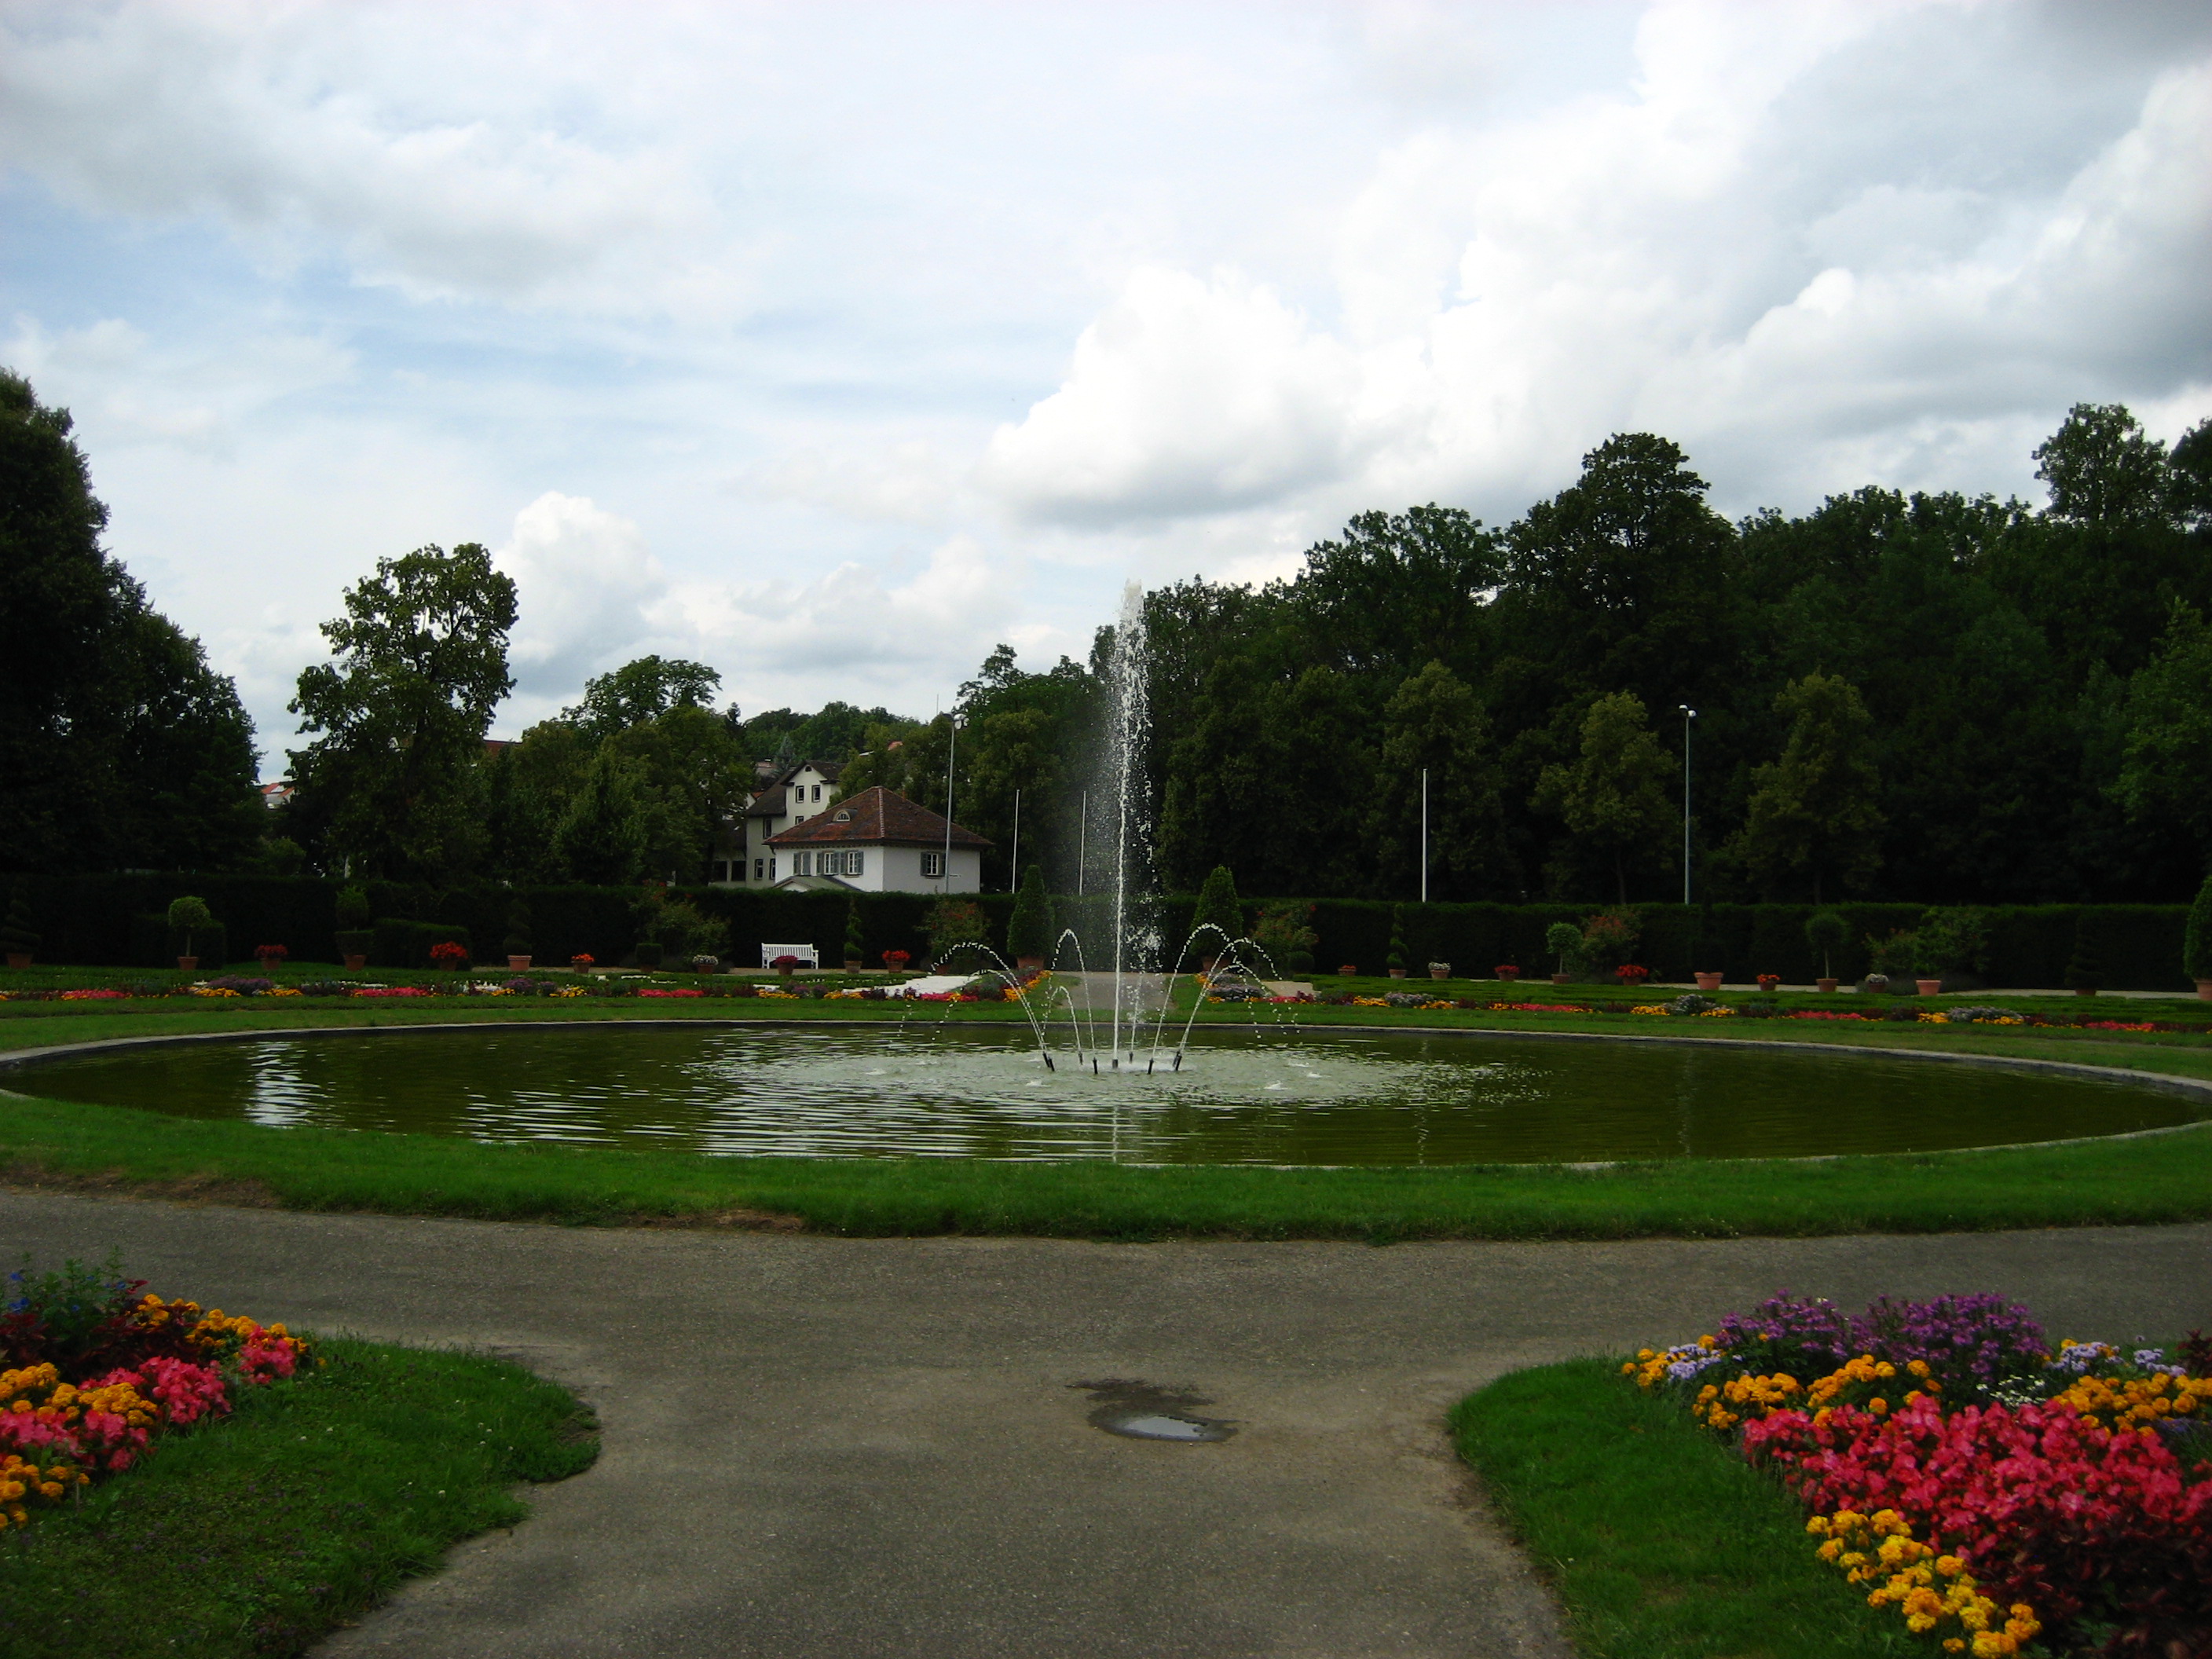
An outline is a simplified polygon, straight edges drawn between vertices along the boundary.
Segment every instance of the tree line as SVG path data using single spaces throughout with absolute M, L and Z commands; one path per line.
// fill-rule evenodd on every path
M 1187 892 L 1219 865 L 1249 893 L 1401 899 L 1419 894 L 1424 812 L 1431 899 L 1645 901 L 1680 896 L 1686 776 L 1694 891 L 1698 899 L 2012 903 L 2179 900 L 2195 890 L 2212 845 L 2212 421 L 2166 449 L 2122 406 L 2081 404 L 2035 453 L 2046 503 L 1866 487 L 1802 514 L 1723 519 L 1680 447 L 1652 434 L 1618 434 L 1587 454 L 1576 480 L 1502 529 L 1438 504 L 1358 515 L 1289 579 L 1256 587 L 1190 579 L 1146 596 L 1150 734 L 1140 776 L 1158 883 Z M 21 871 L 180 867 L 301 871 L 422 882 L 697 881 L 763 770 L 806 758 L 845 762 L 845 793 L 883 783 L 989 836 L 986 887 L 1012 886 L 1017 857 L 1063 893 L 1098 886 L 1109 859 L 1112 805 L 1096 780 L 1113 629 L 1100 629 L 1088 659 L 1029 672 L 1000 645 L 933 721 L 847 704 L 740 715 L 707 665 L 647 656 L 589 681 L 577 703 L 503 745 L 485 739 L 505 696 L 516 593 L 479 544 L 383 559 L 322 628 L 332 654 L 299 678 L 290 805 L 268 813 L 253 789 L 252 731 L 232 687 L 98 545 L 105 518 L 64 415 L 0 377 L 0 607 L 9 790 L 0 796 L 0 863 Z

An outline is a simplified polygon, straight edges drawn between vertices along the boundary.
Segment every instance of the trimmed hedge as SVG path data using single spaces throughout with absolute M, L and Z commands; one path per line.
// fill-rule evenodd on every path
M 43 961 L 59 964 L 158 965 L 175 955 L 159 916 L 171 899 L 187 891 L 204 896 L 223 928 L 221 960 L 247 960 L 257 945 L 283 944 L 295 962 L 337 962 L 335 900 L 342 883 L 322 878 L 171 873 L 20 878 Z M 2084 909 L 2094 911 L 2105 988 L 2187 992 L 2181 959 L 2188 905 L 1993 907 L 1986 980 L 1992 987 L 2060 988 Z M 365 883 L 377 916 L 408 919 L 465 943 L 503 939 L 507 907 L 518 894 L 530 905 L 534 957 L 552 966 L 586 951 L 604 964 L 623 962 L 635 947 L 635 889 L 579 885 L 438 890 L 404 884 Z M 1661 980 L 1684 981 L 1694 969 L 1719 969 L 1733 981 L 1770 971 L 1793 983 L 1810 981 L 1820 966 L 1803 932 L 1812 905 L 1638 905 L 1644 925 L 1636 957 Z M 1542 933 L 1553 921 L 1581 922 L 1595 904 L 1405 904 L 1409 962 L 1449 961 L 1461 977 L 1486 977 L 1498 963 L 1516 963 L 1531 978 L 1548 972 Z M 829 961 L 840 957 L 851 893 L 777 893 L 749 888 L 712 888 L 687 891 L 702 910 L 729 926 L 722 955 L 736 966 L 756 966 L 762 941 L 813 943 Z M 1393 904 L 1388 901 L 1315 900 L 1316 969 L 1325 975 L 1347 962 L 1372 975 L 1386 965 Z M 894 948 L 927 963 L 928 894 L 860 894 L 857 906 L 869 967 Z M 1916 927 L 1925 906 L 1839 904 L 1852 936 L 1833 962 L 1839 978 L 1855 979 L 1866 969 L 1865 937 Z M 1077 934 L 1085 963 L 1096 969 L 1111 963 L 1111 899 L 1097 894 L 1053 899 L 1059 921 Z M 1127 921 L 1158 939 L 1162 960 L 1172 963 L 1189 933 L 1194 896 L 1170 896 L 1150 901 Z M 1003 945 L 1014 895 L 980 895 L 994 945 Z M 196 939 L 204 963 L 216 965 L 216 939 Z M 391 959 L 380 942 L 374 956 L 380 965 L 412 965 Z M 1263 900 L 1243 901 L 1248 923 Z

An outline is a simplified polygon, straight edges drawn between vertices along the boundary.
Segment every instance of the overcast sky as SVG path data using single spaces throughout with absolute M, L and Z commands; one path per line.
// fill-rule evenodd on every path
M 1273 576 L 1354 512 L 1440 500 L 1500 523 L 1572 480 L 1581 454 L 1617 429 L 1656 429 L 1685 444 L 1726 512 L 1802 508 L 1867 482 L 2039 495 L 2028 452 L 2076 400 L 2125 400 L 2165 437 L 2212 413 L 2212 7 L 2199 3 L 1322 4 L 113 4 L 0 3 L 0 358 L 76 414 L 119 556 L 241 688 L 276 772 L 294 725 L 283 706 L 347 583 L 422 543 L 485 542 L 521 587 L 508 736 L 575 696 L 584 677 L 651 649 L 706 660 L 746 711 L 844 697 L 928 714 L 1001 639 L 1035 668 L 1084 651 L 1127 580 Z

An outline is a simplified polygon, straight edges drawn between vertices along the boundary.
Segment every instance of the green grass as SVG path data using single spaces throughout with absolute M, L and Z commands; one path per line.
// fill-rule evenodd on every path
M 0 1096 L 0 1180 L 339 1210 L 603 1224 L 790 1221 L 823 1232 L 877 1235 L 957 1232 L 1132 1238 L 1182 1236 L 1365 1239 L 1790 1236 L 2179 1222 L 2212 1218 L 2212 1125 L 2155 1137 L 2064 1146 L 1793 1162 L 1662 1160 L 1592 1170 L 1520 1165 L 1278 1170 L 1228 1166 L 1135 1168 L 1109 1164 L 710 1158 L 194 1121 L 138 1110 Z M 1942 1049 L 2118 1066 L 2212 1077 L 2212 1044 L 2197 1037 L 1911 1025 L 1820 1028 L 1769 1022 L 1633 1020 L 1593 1015 L 1460 1018 L 1513 1030 L 1643 1031 L 1704 1041 L 1746 1036 L 1899 1050 Z M 222 1011 L 76 1012 L 0 1024 L 0 1048 L 149 1034 L 492 1019 L 502 1022 L 674 1017 L 685 1005 L 491 1005 L 305 1010 L 283 1005 L 230 1004 Z M 843 1009 L 882 1018 L 881 1004 L 775 1004 L 773 1018 L 848 1018 Z
M 1877 1659 L 1928 1651 L 1894 1614 L 1875 1614 L 1841 1574 L 1814 1558 L 1798 1504 L 1692 1422 L 1675 1402 L 1644 1395 L 1623 1381 L 1613 1363 L 1587 1358 L 1513 1373 L 1460 1402 L 1450 1419 L 1461 1455 L 1479 1471 L 1497 1511 L 1558 1593 L 1577 1654 L 1599 1659 Z
M 516 1483 L 564 1479 L 590 1465 L 597 1448 L 591 1422 L 565 1390 L 491 1358 L 339 1340 L 317 1345 L 328 1364 L 285 1384 L 245 1391 L 233 1416 L 166 1438 L 137 1468 L 96 1486 L 79 1508 L 46 1514 L 0 1550 L 0 1659 L 133 1659 L 137 1656 L 291 1656 L 385 1595 L 404 1577 L 429 1570 L 456 1540 L 524 1518 Z

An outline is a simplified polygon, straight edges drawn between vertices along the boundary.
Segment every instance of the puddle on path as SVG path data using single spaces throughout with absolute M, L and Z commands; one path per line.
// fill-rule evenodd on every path
M 1232 1421 L 1200 1416 L 1194 1409 L 1212 1403 L 1206 1397 L 1186 1389 L 1165 1388 L 1136 1379 L 1105 1379 L 1068 1385 L 1091 1393 L 1094 1402 L 1086 1418 L 1091 1425 L 1123 1437 L 1186 1443 L 1213 1443 L 1227 1440 L 1237 1431 Z

